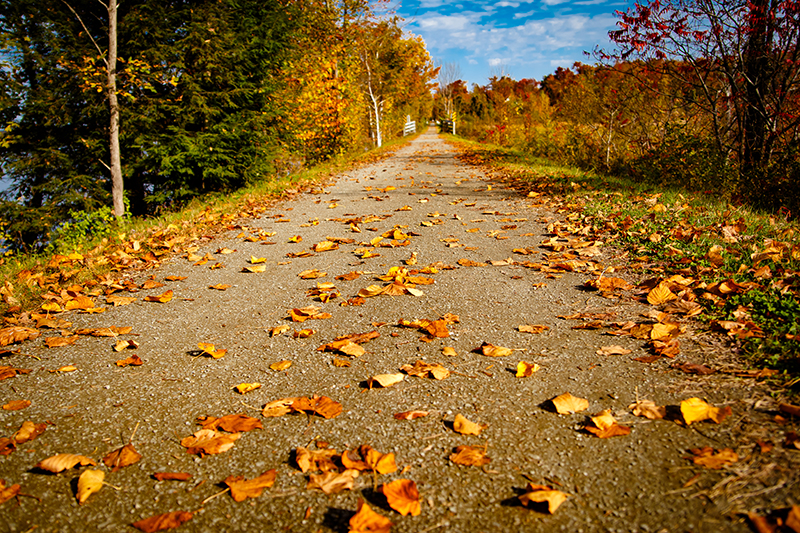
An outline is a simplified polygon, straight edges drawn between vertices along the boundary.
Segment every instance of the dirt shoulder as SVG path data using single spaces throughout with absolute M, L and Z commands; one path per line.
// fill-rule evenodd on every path
M 559 250 L 541 247 L 557 223 L 566 232 L 567 214 L 548 211 L 459 161 L 454 150 L 430 131 L 385 160 L 342 175 L 325 187 L 292 198 L 185 256 L 167 259 L 114 295 L 136 299 L 99 313 L 59 313 L 65 337 L 82 328 L 132 328 L 113 337 L 80 335 L 74 344 L 47 349 L 42 338 L 27 342 L 1 364 L 32 371 L 0 381 L 0 401 L 30 400 L 28 408 L 0 412 L 2 435 L 10 439 L 26 421 L 47 425 L 43 433 L 0 458 L 0 478 L 29 496 L 3 503 L 0 531 L 133 531 L 132 522 L 177 510 L 195 513 L 179 531 L 347 531 L 360 499 L 395 524 L 391 531 L 750 531 L 746 512 L 762 513 L 797 504 L 800 452 L 782 445 L 796 425 L 774 423 L 777 406 L 757 382 L 729 374 L 693 375 L 671 367 L 686 362 L 736 369 L 736 361 L 716 340 L 695 335 L 686 321 L 680 357 L 647 363 L 635 359 L 650 356 L 643 341 L 630 335 L 612 335 L 628 322 L 656 325 L 658 318 L 641 316 L 653 309 L 620 289 L 604 295 L 583 285 L 603 273 L 634 281 L 609 242 Z M 397 471 L 383 474 L 362 470 L 349 490 L 327 494 L 307 484 L 331 482 L 298 468 L 298 449 L 352 451 L 363 445 L 395 456 Z M 223 430 L 207 449 L 183 440 L 201 429 L 196 418 L 240 413 L 255 418 L 263 428 L 240 432 L 235 441 Z M 399 479 L 413 480 L 419 492 L 420 515 L 403 517 L 389 505 L 380 487 Z M 253 479 L 274 468 L 277 477 L 261 496 L 237 502 L 225 490 L 230 475 Z M 525 508 L 519 499 L 530 482 L 563 493 L 567 499 L 551 514 L 541 507 Z M 319 395 L 342 405 L 338 415 L 311 401 L 294 403 L 294 413 L 265 418 L 261 408 L 275 400 Z M 731 415 L 688 425 L 682 420 L 680 404 L 695 397 Z M 56 454 L 81 454 L 99 463 L 51 475 L 34 466 Z M 607 409 L 630 434 L 601 439 L 585 429 L 591 416 Z M 80 506 L 75 496 L 81 471 L 103 470 L 107 484 Z M 142 459 L 117 471 L 100 460 L 130 441 Z M 737 457 L 712 470 L 692 460 L 702 448 L 729 449 Z M 459 466 L 450 459 L 459 446 L 471 446 L 492 460 L 481 466 Z M 588 402 L 587 410 L 559 415 L 550 400 L 567 392 Z M 632 414 L 630 407 L 639 398 L 666 407 L 666 419 L 652 420 Z M 317 349 L 341 336 L 374 332 L 373 339 L 350 342 L 351 354 Z M 417 361 L 445 367 L 445 379 L 411 375 Z M 457 414 L 485 427 L 476 435 L 460 434 Z M 389 374 L 404 374 L 404 380 L 383 389 L 369 378 Z M 189 481 L 155 480 L 159 471 L 192 474 Z M 512 350 L 495 358 L 478 352 L 483 343 Z M 197 348 L 203 342 L 228 351 L 217 359 Z M 540 367 L 528 377 L 516 377 L 520 361 Z M 116 362 L 136 353 L 143 365 L 119 367 Z M 235 385 L 258 382 L 261 388 L 239 395 Z M 113 351 L 118 340 L 134 340 L 138 348 Z M 393 415 L 420 410 L 428 414 L 408 421 Z M 143 300 L 169 291 L 173 297 L 164 303 Z M 292 308 L 297 316 L 318 315 L 302 322 L 289 319 Z M 279 371 L 270 367 L 284 360 L 292 365 Z M 161 286 L 144 289 L 149 275 Z M 380 281 L 394 267 L 407 269 Z M 596 321 L 597 329 L 575 329 Z M 53 372 L 70 364 L 76 371 Z

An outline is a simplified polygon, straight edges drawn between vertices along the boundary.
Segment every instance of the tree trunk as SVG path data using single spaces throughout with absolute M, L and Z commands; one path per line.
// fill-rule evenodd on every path
M 742 128 L 743 150 L 742 173 L 749 182 L 757 188 L 753 192 L 758 194 L 761 183 L 769 161 L 769 154 L 766 148 L 769 126 L 765 99 L 769 90 L 770 68 L 769 48 L 772 37 L 773 26 L 769 19 L 770 14 L 771 0 L 752 0 L 749 15 L 748 38 L 743 55 L 745 81 L 746 103 L 743 113 Z
M 125 215 L 124 196 L 124 187 L 121 164 L 119 141 L 119 111 L 116 84 L 117 40 L 117 0 L 109 0 L 108 6 L 108 13 L 109 21 L 108 25 L 109 41 L 107 71 L 107 85 L 110 114 L 110 165 L 112 185 L 112 192 L 114 215 L 119 218 Z

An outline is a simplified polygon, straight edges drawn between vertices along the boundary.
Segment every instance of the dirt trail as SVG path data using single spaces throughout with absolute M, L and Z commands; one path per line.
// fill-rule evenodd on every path
M 40 339 L 23 344 L 23 352 L 42 361 L 16 355 L 2 363 L 34 370 L 0 383 L 0 400 L 30 399 L 27 410 L 0 413 L 4 435 L 11 436 L 26 420 L 52 423 L 43 434 L 0 460 L 0 477 L 34 497 L 1 505 L 0 531 L 134 531 L 131 522 L 170 511 L 198 511 L 178 531 L 346 531 L 360 498 L 394 523 L 392 531 L 508 532 L 513 531 L 749 531 L 741 511 L 798 494 L 791 476 L 775 487 L 792 463 L 754 460 L 756 439 L 772 436 L 755 422 L 775 407 L 731 377 L 694 377 L 669 369 L 669 360 L 648 365 L 630 359 L 647 355 L 641 340 L 603 335 L 613 328 L 575 330 L 582 321 L 557 318 L 576 313 L 607 313 L 604 323 L 638 320 L 649 307 L 626 298 L 610 299 L 582 288 L 584 282 L 618 263 L 607 243 L 576 258 L 582 271 L 547 274 L 519 263 L 543 261 L 547 225 L 561 219 L 458 161 L 454 150 L 429 131 L 385 161 L 350 172 L 324 188 L 297 196 L 194 252 L 214 256 L 205 266 L 176 256 L 149 273 L 166 286 L 131 294 L 138 301 L 97 315 L 67 314 L 74 328 L 129 326 L 140 348 L 117 353 L 111 349 L 117 339 L 83 337 L 73 346 L 47 349 Z M 413 480 L 420 492 L 421 515 L 403 517 L 389 507 L 369 472 L 355 479 L 354 489 L 331 495 L 306 488 L 309 476 L 297 469 L 294 450 L 301 446 L 315 451 L 320 440 L 339 452 L 365 444 L 396 455 L 398 472 L 376 476 L 378 486 L 399 478 Z M 132 437 L 142 460 L 116 472 L 102 465 L 108 485 L 79 506 L 74 496 L 81 467 L 49 476 L 32 467 L 57 452 L 86 455 L 97 461 Z M 204 457 L 189 454 L 179 442 L 199 429 L 196 417 L 244 413 L 260 420 L 264 428 L 243 433 L 230 450 Z M 672 407 L 697 396 L 734 413 L 721 424 L 698 423 L 688 427 L 669 421 L 633 417 L 628 407 L 638 397 Z M 373 284 L 392 267 L 420 268 L 438 265 L 433 284 L 415 286 L 422 293 L 366 297 L 361 305 L 339 305 Z M 315 394 L 340 402 L 344 412 L 331 419 L 299 413 L 264 419 L 260 408 L 274 400 Z M 259 497 L 238 503 L 222 492 L 227 476 L 255 477 L 276 468 L 276 483 Z M 443 380 L 410 376 L 392 387 L 367 389 L 370 376 L 396 373 L 419 360 L 442 365 L 453 373 Z M 563 491 L 568 497 L 552 516 L 521 506 L 518 498 L 529 481 Z M 743 459 L 722 471 L 706 470 L 687 459 L 691 448 L 734 448 Z M 610 408 L 621 424 L 632 428 L 630 435 L 601 439 L 583 430 L 587 417 Z M 316 350 L 338 336 L 375 331 L 380 336 L 361 345 L 367 352 L 358 358 Z M 397 325 L 400 320 L 437 319 L 451 312 L 460 321 L 446 325 L 450 337 L 420 340 L 426 332 Z M 492 461 L 482 467 L 455 465 L 448 457 L 461 445 L 484 446 Z M 573 415 L 557 415 L 547 401 L 567 391 L 590 402 L 588 410 Z M 286 311 L 315 304 L 332 318 L 291 322 Z M 456 414 L 487 426 L 478 436 L 462 435 L 452 429 Z M 341 295 L 325 303 L 306 295 L 319 282 L 333 282 Z M 696 364 L 715 356 L 712 348 L 689 344 L 683 352 Z M 485 343 L 514 349 L 510 356 L 490 357 L 472 351 Z M 370 246 L 368 242 L 397 227 L 396 247 Z M 327 238 L 339 239 L 337 249 L 296 258 Z M 200 341 L 229 350 L 220 359 L 197 354 Z M 514 377 L 519 361 L 537 363 L 541 368 L 529 378 Z M 155 472 L 189 472 L 191 481 L 155 481 Z M 121 369 L 114 361 L 136 352 L 145 364 Z M 632 351 L 627 355 L 597 355 L 598 348 L 616 344 Z M 398 421 L 393 414 L 412 410 L 428 411 L 427 417 Z M 175 293 L 168 304 L 141 301 L 168 289 Z M 265 258 L 264 272 L 245 273 L 251 258 Z M 232 387 L 255 381 L 262 387 L 241 396 Z M 524 324 L 548 326 L 540 334 L 517 331 Z M 304 280 L 297 274 L 315 268 L 328 275 Z M 270 369 L 279 360 L 293 362 L 284 372 Z M 68 373 L 49 372 L 69 363 L 79 370 Z M 294 338 L 293 331 L 314 329 L 309 338 Z M 272 327 L 290 325 L 289 331 L 271 337 Z M 362 275 L 350 281 L 335 278 L 356 270 Z M 334 359 L 350 361 L 350 367 L 335 367 Z M 187 276 L 183 281 L 165 281 L 165 276 Z M 258 232 L 268 240 L 245 240 Z M 452 347 L 457 355 L 443 355 L 443 347 Z M 404 265 L 414 254 L 417 265 Z

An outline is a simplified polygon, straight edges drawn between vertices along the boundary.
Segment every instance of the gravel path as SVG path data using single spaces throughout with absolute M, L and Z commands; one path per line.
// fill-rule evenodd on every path
M 734 513 L 754 503 L 725 493 L 725 476 L 752 475 L 741 470 L 709 471 L 688 461 L 690 448 L 754 446 L 747 423 L 775 407 L 733 378 L 691 376 L 669 369 L 669 360 L 646 365 L 631 359 L 648 355 L 641 340 L 606 335 L 611 328 L 572 330 L 583 321 L 557 318 L 576 313 L 614 313 L 606 322 L 643 321 L 641 313 L 651 309 L 628 298 L 606 298 L 581 286 L 610 266 L 623 267 L 607 243 L 578 257 L 578 272 L 546 272 L 520 263 L 546 263 L 548 224 L 565 221 L 459 161 L 453 148 L 429 131 L 384 161 L 344 174 L 323 189 L 296 196 L 195 251 L 214 258 L 196 267 L 197 258 L 173 257 L 151 272 L 164 286 L 127 295 L 138 300 L 100 314 L 63 314 L 74 328 L 131 327 L 132 331 L 116 338 L 83 336 L 71 347 L 45 348 L 41 339 L 23 344 L 24 354 L 4 359 L 2 364 L 31 369 L 31 373 L 0 381 L 0 401 L 31 400 L 28 409 L 0 412 L 3 434 L 9 437 L 26 421 L 49 423 L 43 434 L 0 460 L 0 477 L 30 496 L 1 504 L 0 531 L 135 531 L 132 522 L 175 510 L 195 513 L 177 531 L 346 531 L 361 498 L 394 523 L 393 532 L 634 531 L 749 531 L 743 516 Z M 377 475 L 362 471 L 351 489 L 329 495 L 307 487 L 310 474 L 299 471 L 295 456 L 297 448 L 351 450 L 365 444 L 396 457 L 397 472 Z M 241 433 L 230 450 L 202 457 L 189 453 L 179 442 L 199 429 L 197 417 L 239 414 L 257 418 L 264 428 Z M 673 408 L 690 396 L 734 411 L 722 424 L 698 423 L 688 427 L 675 422 L 634 417 L 628 408 L 639 396 Z M 79 506 L 75 494 L 82 466 L 52 475 L 33 466 L 58 453 L 82 454 L 98 462 L 108 484 Z M 296 413 L 263 418 L 260 408 L 275 399 L 325 396 L 342 405 L 342 414 L 331 418 Z M 395 266 L 435 281 L 414 287 L 422 294 L 379 295 L 354 300 L 360 290 L 389 283 L 378 279 Z M 404 517 L 389 507 L 379 487 L 397 479 L 413 480 L 420 493 L 421 515 Z M 368 387 L 369 377 L 395 373 L 419 360 L 443 366 L 452 373 L 443 380 L 411 376 L 388 388 Z M 276 469 L 276 483 L 259 497 L 237 502 L 225 491 L 228 476 L 252 477 Z M 552 515 L 522 506 L 518 497 L 529 482 L 562 491 L 568 498 Z M 609 408 L 631 434 L 602 440 L 583 430 L 587 417 Z M 317 349 L 339 336 L 374 331 L 380 336 L 362 344 L 365 353 L 357 358 Z M 491 462 L 481 467 L 455 465 L 448 457 L 461 445 L 483 446 Z M 427 337 L 424 330 L 398 326 L 398 321 L 436 320 L 450 313 L 460 320 L 445 325 L 450 337 Z M 142 460 L 114 472 L 99 461 L 106 454 L 130 442 Z M 548 400 L 566 392 L 588 400 L 588 410 L 559 416 Z M 312 305 L 332 317 L 292 323 L 287 311 Z M 459 435 L 452 425 L 457 414 L 486 427 L 477 435 Z M 695 363 L 714 356 L 714 347 L 688 344 L 684 351 Z M 339 295 L 324 303 L 308 293 L 323 282 L 333 283 Z M 513 349 L 510 355 L 492 358 L 474 351 L 484 343 Z M 198 342 L 228 350 L 221 359 L 198 353 Z M 188 473 L 190 481 L 156 481 L 156 472 Z M 598 348 L 616 344 L 633 351 L 626 355 L 597 355 Z M 540 365 L 531 377 L 515 377 L 520 360 Z M 111 349 L 118 339 L 135 339 L 139 348 L 116 353 Z M 172 289 L 175 297 L 167 303 L 144 302 L 144 296 L 161 294 Z M 399 421 L 394 414 L 413 410 L 427 411 L 427 417 Z M 114 362 L 136 352 L 143 365 L 119 367 Z M 261 387 L 242 396 L 232 388 L 243 383 L 261 383 Z M 339 248 L 313 253 L 312 247 L 331 238 Z M 539 334 L 518 331 L 519 325 L 546 325 Z M 328 275 L 302 280 L 299 272 L 316 269 Z M 272 370 L 270 364 L 291 360 L 288 370 Z M 50 372 L 69 363 L 78 369 L 72 372 Z M 355 280 L 336 279 L 352 271 L 361 273 Z M 369 244 L 380 236 L 395 247 Z M 768 495 L 792 494 L 792 484 Z M 293 336 L 302 329 L 314 330 L 308 338 Z M 264 266 L 264 272 L 242 272 L 251 266 Z M 290 329 L 272 336 L 273 328 L 283 325 Z M 166 276 L 187 276 L 183 281 L 165 281 Z

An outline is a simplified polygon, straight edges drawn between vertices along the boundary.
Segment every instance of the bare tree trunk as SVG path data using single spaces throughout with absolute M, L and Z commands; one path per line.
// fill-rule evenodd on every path
M 109 0 L 108 7 L 109 25 L 108 23 L 109 41 L 107 71 L 108 98 L 110 111 L 110 127 L 109 131 L 110 139 L 110 164 L 112 184 L 112 192 L 114 215 L 119 218 L 125 215 L 124 196 L 124 186 L 122 173 L 119 140 L 119 111 L 116 84 L 117 42 L 117 0 Z

